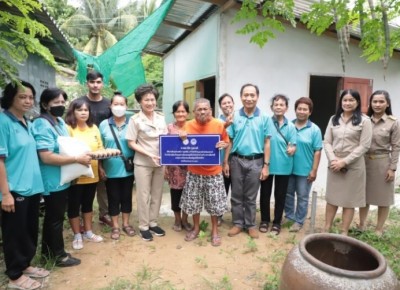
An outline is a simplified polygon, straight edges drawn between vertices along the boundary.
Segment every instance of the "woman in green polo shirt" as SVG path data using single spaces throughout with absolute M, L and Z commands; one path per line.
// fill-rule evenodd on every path
M 41 283 L 31 278 L 45 278 L 50 272 L 44 269 L 30 266 L 31 262 L 36 252 L 38 233 L 39 209 L 40 194 L 44 191 L 36 148 L 36 143 L 31 131 L 31 124 L 23 115 L 32 108 L 34 104 L 35 91 L 32 85 L 23 81 L 19 84 L 10 83 L 4 88 L 1 106 L 5 111 L 0 114 L 0 189 L 2 204 L 2 222 L 1 227 L 2 233 L 4 258 L 6 266 L 5 272 L 9 279 L 8 289 L 37 289 L 41 287 Z
M 61 166 L 74 163 L 78 163 L 89 166 L 91 159 L 90 155 L 86 154 L 79 156 L 68 156 L 59 154 L 59 146 L 57 140 L 59 136 L 69 136 L 67 127 L 62 118 L 65 110 L 65 104 L 67 97 L 65 92 L 57 88 L 48 88 L 43 91 L 40 98 L 40 109 L 41 115 L 33 123 L 33 133 L 36 141 L 37 149 L 40 159 L 40 166 L 45 190 L 43 194 L 45 203 L 45 215 L 43 224 L 42 245 L 41 251 L 43 256 L 47 259 L 55 258 L 56 265 L 60 267 L 66 267 L 79 265 L 81 261 L 67 253 L 64 248 L 63 229 L 64 218 L 67 204 L 67 199 L 70 188 L 70 183 L 61 184 Z

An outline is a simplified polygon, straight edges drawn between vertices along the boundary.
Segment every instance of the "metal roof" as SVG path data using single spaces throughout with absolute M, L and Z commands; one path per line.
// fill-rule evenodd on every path
M 171 50 L 177 45 L 203 22 L 219 9 L 222 12 L 231 8 L 239 9 L 241 5 L 242 0 L 176 0 L 167 15 L 165 19 L 161 24 L 159 28 L 143 52 L 163 56 Z M 319 0 L 295 0 L 294 12 L 298 20 L 302 14 L 310 11 L 310 6 L 314 3 L 321 1 Z M 358 27 L 352 27 L 350 31 L 352 38 L 359 39 L 360 37 L 360 32 Z M 334 25 L 327 30 L 327 32 L 337 33 Z M 399 27 L 399 23 L 391 23 L 390 25 L 395 28 Z
M 233 1 L 231 0 L 175 0 L 166 17 L 145 49 L 144 52 L 161 56 L 165 55 L 167 53 L 181 41 L 186 37 L 225 3 Z
M 54 20 L 48 13 L 42 2 L 38 0 L 38 1 L 43 6 L 41 11 L 36 10 L 31 17 L 33 19 L 37 21 L 45 26 L 50 30 L 51 34 L 51 38 L 39 38 L 40 42 L 46 47 L 50 50 L 56 61 L 64 63 L 72 63 L 74 59 L 72 48 L 72 46 L 69 42 L 66 37 L 61 31 L 59 27 Z M 9 12 L 12 14 L 22 16 L 19 10 L 12 6 L 7 5 L 4 1 L 0 1 L 0 10 Z

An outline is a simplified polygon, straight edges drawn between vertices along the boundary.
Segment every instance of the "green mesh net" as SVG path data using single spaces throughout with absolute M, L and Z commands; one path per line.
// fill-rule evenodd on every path
M 78 62 L 77 73 L 77 79 L 82 84 L 86 82 L 86 75 L 89 67 L 94 69 L 102 73 L 104 77 L 103 81 L 106 85 L 110 82 L 114 84 L 124 95 L 128 96 L 132 94 L 137 86 L 146 82 L 144 70 L 141 57 L 142 51 L 147 45 L 151 38 L 155 33 L 161 23 L 164 19 L 174 1 L 175 0 L 167 0 L 155 11 L 139 25 L 131 31 L 123 38 L 102 54 L 98 56 L 94 56 L 80 52 L 74 49 L 74 54 Z

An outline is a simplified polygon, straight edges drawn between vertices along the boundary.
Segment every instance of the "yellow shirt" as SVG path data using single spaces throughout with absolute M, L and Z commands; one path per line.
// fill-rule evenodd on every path
M 95 124 L 91 127 L 86 127 L 85 129 L 81 129 L 77 126 L 74 130 L 72 127 L 68 126 L 68 131 L 71 137 L 74 137 L 86 143 L 90 147 L 91 151 L 94 151 L 104 149 L 101 138 L 99 129 Z M 86 184 L 95 183 L 99 181 L 98 165 L 98 160 L 92 160 L 91 163 L 92 169 L 94 174 L 94 178 L 86 177 L 87 176 L 82 176 L 77 180 L 77 184 Z

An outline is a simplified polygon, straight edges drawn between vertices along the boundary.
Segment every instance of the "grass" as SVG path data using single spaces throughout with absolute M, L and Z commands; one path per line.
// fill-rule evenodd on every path
M 249 253 L 253 253 L 258 251 L 258 248 L 256 243 L 253 238 L 249 237 L 247 239 L 247 244 L 246 242 L 245 248 L 246 248 L 243 253 L 245 254 Z
M 134 281 L 124 278 L 119 277 L 115 279 L 106 287 L 99 289 L 102 290 L 139 290 L 143 289 L 160 290 L 177 289 L 172 286 L 169 281 L 165 281 L 160 278 L 159 273 L 160 275 L 160 270 L 149 267 L 145 264 L 139 271 L 135 273 L 135 279 Z
M 217 282 L 212 282 L 207 279 L 203 277 L 207 287 L 207 289 L 218 290 L 232 290 L 233 288 L 232 284 L 230 281 L 229 276 L 225 275 Z
M 389 265 L 399 279 L 400 277 L 400 252 L 398 249 L 400 242 L 400 209 L 391 209 L 389 217 L 384 227 L 385 231 L 382 236 L 377 236 L 374 232 L 374 226 L 376 222 L 377 211 L 372 211 L 368 218 L 367 225 L 367 230 L 359 234 L 351 234 L 351 236 L 355 238 L 368 244 L 376 249 L 385 257 L 389 264 Z

